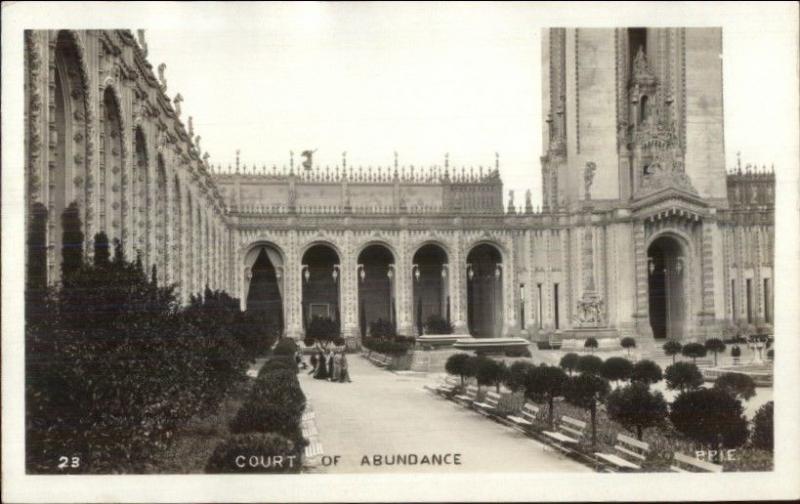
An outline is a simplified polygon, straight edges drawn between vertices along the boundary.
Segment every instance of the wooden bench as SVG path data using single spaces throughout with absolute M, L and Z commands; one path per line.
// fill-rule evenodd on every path
M 388 366 L 391 362 L 391 357 L 387 355 L 380 354 L 370 355 L 369 360 L 379 367 L 384 367 Z
M 464 393 L 460 395 L 455 396 L 456 400 L 468 406 L 472 404 L 477 398 L 478 389 L 476 385 L 468 385 Z
M 483 414 L 489 415 L 492 414 L 496 414 L 498 411 L 499 402 L 501 398 L 500 394 L 495 391 L 488 391 L 484 398 L 481 402 L 473 402 L 472 406 L 476 408 L 476 410 Z
M 510 421 L 514 427 L 526 432 L 534 425 L 541 409 L 533 404 L 526 402 L 523 406 L 518 415 L 507 415 L 506 419 Z
M 675 452 L 673 456 L 673 464 L 670 468 L 671 471 L 676 472 L 723 472 L 723 467 L 720 465 L 705 461 L 677 452 Z
M 424 385 L 424 389 L 435 394 L 442 395 L 447 395 L 453 393 L 460 383 L 460 380 L 457 378 L 452 376 L 448 376 L 438 384 L 434 386 L 430 385 Z
M 641 470 L 641 462 L 645 461 L 650 448 L 648 443 L 643 442 L 636 439 L 622 434 L 618 434 L 615 447 L 616 452 L 611 454 L 595 452 L 595 456 L 607 463 L 612 467 L 618 470 Z
M 578 444 L 583 439 L 586 423 L 567 416 L 562 416 L 555 431 L 543 431 L 543 435 L 556 442 L 557 446 L 568 449 Z

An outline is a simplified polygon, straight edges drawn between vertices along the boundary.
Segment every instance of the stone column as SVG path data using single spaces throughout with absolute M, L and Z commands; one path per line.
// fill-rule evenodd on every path
M 397 330 L 399 335 L 413 335 L 412 313 L 413 283 L 411 267 L 411 262 L 412 258 L 409 257 L 408 242 L 408 230 L 402 230 L 400 234 L 395 263 L 394 273 L 396 304 Z
M 353 248 L 353 231 L 347 230 L 344 235 L 344 239 L 342 249 L 342 256 L 340 259 L 340 308 L 342 315 L 342 329 L 343 337 L 355 341 L 360 341 L 360 335 L 358 323 L 358 295 L 357 266 Z
M 466 285 L 467 265 L 464 250 L 463 236 L 457 232 L 453 241 L 452 256 L 449 260 L 449 288 L 451 299 L 451 320 L 456 334 L 468 334 L 466 304 L 467 300 Z
M 649 320 L 648 279 L 648 260 L 644 234 L 644 223 L 638 222 L 634 224 L 633 236 L 634 234 L 634 252 L 636 276 L 636 312 L 634 316 L 634 323 L 638 334 L 643 336 L 652 338 L 653 336 Z
M 297 232 L 293 230 L 288 233 L 288 246 L 286 252 L 286 262 L 284 270 L 284 299 L 287 304 L 286 310 L 288 314 L 285 323 L 287 336 L 296 339 L 301 339 L 304 335 L 302 320 L 302 270 L 301 259 L 298 248 L 298 239 Z

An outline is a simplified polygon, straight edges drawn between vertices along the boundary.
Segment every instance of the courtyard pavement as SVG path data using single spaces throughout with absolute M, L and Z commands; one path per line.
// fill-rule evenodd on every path
M 410 473 L 435 472 L 439 473 L 472 472 L 591 472 L 591 469 L 561 455 L 522 434 L 452 402 L 432 395 L 423 389 L 423 385 L 434 381 L 435 375 L 395 373 L 377 367 L 354 353 L 347 358 L 353 383 L 345 384 L 312 379 L 305 370 L 300 372 L 300 381 L 314 414 L 325 456 L 340 456 L 338 464 L 325 466 L 319 465 L 312 471 L 323 473 Z M 361 465 L 364 456 L 374 463 L 374 456 L 411 455 L 421 458 L 426 455 L 460 454 L 461 465 Z

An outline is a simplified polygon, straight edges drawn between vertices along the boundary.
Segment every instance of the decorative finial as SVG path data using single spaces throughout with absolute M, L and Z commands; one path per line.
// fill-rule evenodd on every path
M 193 118 L 192 116 L 188 116 L 188 134 L 191 139 L 194 135 L 193 122 Z
M 498 172 L 499 170 L 499 152 L 495 152 L 495 167 Z
M 508 210 L 507 208 L 508 213 L 514 213 L 515 211 L 514 196 L 514 190 L 509 190 Z
M 195 137 L 195 141 L 194 142 L 196 147 L 199 153 L 201 150 L 200 144 L 201 138 L 201 136 L 199 135 Z
M 344 151 L 342 153 L 342 166 L 343 172 L 347 167 L 347 153 L 348 152 Z
M 741 152 L 739 151 L 737 151 L 737 168 L 740 173 L 741 171 Z
M 178 93 L 177 93 L 173 100 L 173 102 L 175 109 L 176 116 L 179 118 L 181 114 L 181 104 L 183 100 L 182 94 Z
M 290 151 L 290 175 L 294 175 L 294 160 L 293 155 L 294 157 L 294 152 L 292 151 Z
M 148 47 L 145 38 L 145 30 L 143 29 L 138 29 L 137 31 L 138 41 L 142 51 L 144 57 L 147 57 L 148 53 Z
M 240 149 L 237 149 L 236 152 L 236 173 L 239 173 L 240 161 Z
M 591 200 L 591 195 L 590 191 L 593 181 L 594 176 L 596 169 L 596 163 L 592 161 L 588 161 L 585 166 L 584 175 L 585 193 L 585 197 L 586 201 Z
M 526 213 L 531 213 L 533 210 L 532 202 L 531 197 L 531 190 L 527 189 L 525 193 L 525 209 Z
M 445 153 L 444 162 L 444 164 L 446 171 L 449 167 L 449 153 Z
M 202 159 L 203 159 L 205 164 L 208 165 L 208 161 L 210 157 L 209 153 L 207 151 L 203 154 Z
M 397 151 L 394 151 L 394 167 L 395 173 L 397 172 L 398 164 L 398 155 Z
M 166 64 L 162 62 L 157 68 L 158 70 L 158 78 L 160 83 L 161 91 L 166 93 L 167 87 L 167 81 L 165 75 Z

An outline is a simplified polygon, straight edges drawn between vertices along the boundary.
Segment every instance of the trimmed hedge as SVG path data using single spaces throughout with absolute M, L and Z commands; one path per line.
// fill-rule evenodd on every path
M 277 343 L 273 349 L 272 354 L 276 356 L 294 356 L 298 350 L 298 346 L 294 340 L 290 338 L 281 338 Z
M 273 433 L 249 433 L 236 435 L 222 442 L 217 446 L 209 460 L 205 469 L 205 473 L 299 473 L 302 466 L 302 460 L 297 455 L 297 450 L 294 442 L 283 436 Z
M 413 338 L 396 337 L 392 339 L 366 338 L 362 339 L 362 346 L 370 350 L 375 352 L 392 356 L 397 356 L 404 355 L 413 348 L 414 344 Z

